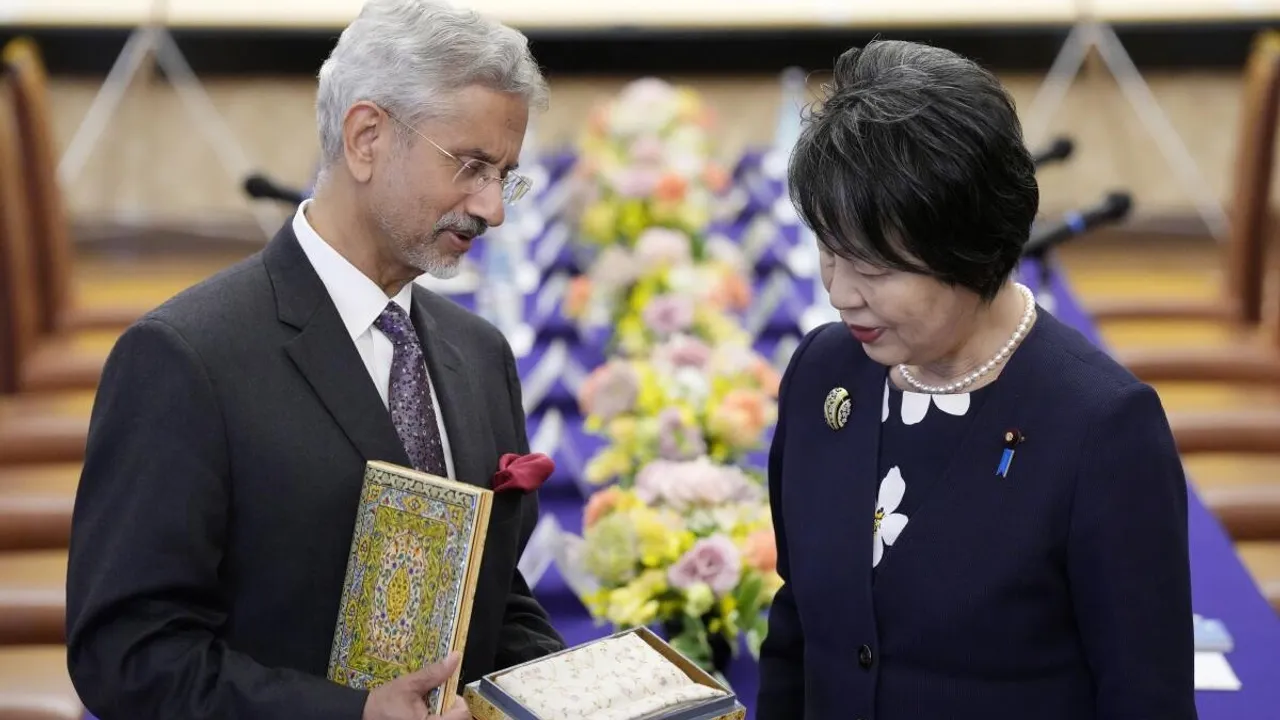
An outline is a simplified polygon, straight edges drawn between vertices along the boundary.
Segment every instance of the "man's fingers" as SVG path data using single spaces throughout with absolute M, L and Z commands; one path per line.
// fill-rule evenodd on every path
M 448 656 L 441 662 L 430 665 L 406 677 L 417 692 L 425 694 L 434 688 L 442 684 L 454 673 L 460 661 L 460 654 L 455 651 Z

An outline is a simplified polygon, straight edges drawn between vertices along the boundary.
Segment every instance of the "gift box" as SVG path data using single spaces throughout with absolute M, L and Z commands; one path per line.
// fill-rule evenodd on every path
M 479 720 L 727 720 L 744 720 L 746 711 L 733 692 L 679 653 L 649 629 L 643 627 L 630 629 L 482 677 L 465 687 L 463 696 L 472 715 Z

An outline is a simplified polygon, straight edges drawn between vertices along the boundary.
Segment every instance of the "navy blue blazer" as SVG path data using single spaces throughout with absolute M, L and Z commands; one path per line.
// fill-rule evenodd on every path
M 779 419 L 769 459 L 769 485 L 783 586 L 770 612 L 768 633 L 761 650 L 758 720 L 1188 720 L 1196 718 L 1185 474 L 1157 393 L 1044 310 L 977 410 L 949 469 L 894 543 L 891 557 L 872 580 L 873 517 L 877 499 L 881 404 L 887 368 L 871 360 L 842 324 L 829 324 L 810 333 L 798 347 L 782 380 Z M 834 431 L 824 419 L 824 399 L 837 385 L 849 390 L 853 407 L 846 426 Z M 1018 428 L 1024 437 L 1005 478 L 996 474 L 1006 429 Z

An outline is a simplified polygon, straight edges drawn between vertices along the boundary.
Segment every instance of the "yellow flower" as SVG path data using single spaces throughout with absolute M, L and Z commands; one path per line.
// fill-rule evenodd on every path
M 610 446 L 603 450 L 590 460 L 585 470 L 585 475 L 588 482 L 595 484 L 601 484 L 617 476 L 630 474 L 634 469 L 634 460 L 627 453 L 614 446 Z
M 721 632 L 728 636 L 733 636 L 738 634 L 738 613 L 736 599 L 730 594 L 721 598 L 719 605 L 719 626 L 712 632 Z
M 636 535 L 640 563 L 647 568 L 654 568 L 667 565 L 678 559 L 681 554 L 681 534 L 654 509 L 643 505 L 639 505 L 632 509 L 630 515 Z
M 639 423 L 635 417 L 626 415 L 613 418 L 608 424 L 606 431 L 620 452 L 625 452 L 629 455 L 635 455 L 634 448 L 638 441 L 639 429 Z
M 649 363 L 637 363 L 635 367 L 639 382 L 639 390 L 636 402 L 636 413 L 647 416 L 656 416 L 669 406 L 670 402 L 665 391 L 665 381 Z
M 630 586 L 625 586 L 615 590 L 610 594 L 606 617 L 614 624 L 621 627 L 631 627 L 650 624 L 657 616 L 659 605 L 657 600 L 648 598 Z
M 785 581 L 775 572 L 762 573 L 763 583 L 762 595 L 764 595 L 766 604 L 770 602 L 783 585 Z
M 618 232 L 630 242 L 634 240 L 649 224 L 648 214 L 642 200 L 629 199 L 622 202 L 617 221 Z
M 595 240 L 600 243 L 611 243 L 615 241 L 618 210 L 616 203 L 607 199 L 593 202 L 582 214 L 580 221 L 581 232 L 588 238 Z
M 643 506 L 643 504 L 634 492 L 630 490 L 619 490 L 619 493 L 614 502 L 614 508 L 616 512 L 624 512 L 629 513 L 635 508 Z
M 642 320 L 637 314 L 631 314 L 619 320 L 615 329 L 621 349 L 625 355 L 640 355 L 647 345 L 647 334 Z
M 708 203 L 693 201 L 678 204 L 676 211 L 676 216 L 682 228 L 692 231 L 700 231 L 710 223 L 711 217 L 711 211 Z

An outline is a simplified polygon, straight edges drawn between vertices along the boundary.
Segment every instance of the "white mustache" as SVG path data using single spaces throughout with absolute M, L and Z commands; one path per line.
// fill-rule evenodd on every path
M 448 231 L 466 237 L 475 237 L 483 234 L 487 229 L 487 223 L 477 218 L 444 218 L 436 226 L 434 233 L 438 235 L 443 232 Z

